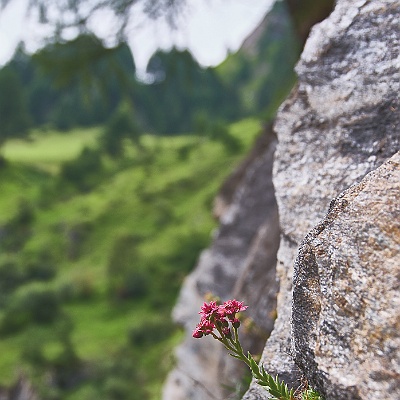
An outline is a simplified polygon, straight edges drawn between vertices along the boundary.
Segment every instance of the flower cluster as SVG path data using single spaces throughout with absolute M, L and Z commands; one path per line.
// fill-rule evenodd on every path
M 215 337 L 214 330 L 215 329 L 222 335 L 229 337 L 231 334 L 230 327 L 230 323 L 234 328 L 238 328 L 240 326 L 240 322 L 236 315 L 238 313 L 247 309 L 242 302 L 235 300 L 229 300 L 218 306 L 217 301 L 211 301 L 203 304 L 199 313 L 201 317 L 200 323 L 196 327 L 192 336 L 195 338 L 200 338 L 204 335 L 205 336 L 211 334 Z
M 213 301 L 203 303 L 200 313 L 201 319 L 193 333 L 193 338 L 200 338 L 203 336 L 212 335 L 212 337 L 222 343 L 228 351 L 230 355 L 244 362 L 249 368 L 257 383 L 265 388 L 272 397 L 268 397 L 272 400 L 294 400 L 300 397 L 294 395 L 294 389 L 290 388 L 276 376 L 275 378 L 267 373 L 263 365 L 258 365 L 250 353 L 245 354 L 239 339 L 238 329 L 241 324 L 236 314 L 249 308 L 241 302 L 236 300 L 229 300 L 221 304 Z M 304 400 L 316 399 L 314 400 L 323 400 L 318 393 L 311 389 L 302 393 L 301 398 Z

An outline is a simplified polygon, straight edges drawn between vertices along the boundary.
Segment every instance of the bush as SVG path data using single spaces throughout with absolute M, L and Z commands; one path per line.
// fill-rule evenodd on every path
M 161 341 L 170 336 L 175 327 L 171 319 L 166 317 L 154 316 L 155 317 L 150 317 L 143 321 L 141 321 L 141 324 L 133 326 L 128 332 L 129 342 L 136 347 L 151 346 L 151 345 Z
M 82 248 L 87 238 L 90 234 L 92 230 L 92 224 L 87 221 L 76 223 L 68 227 L 66 232 L 67 242 L 67 256 L 69 260 L 77 260 L 80 256 L 82 252 Z
M 123 140 L 127 138 L 139 146 L 140 132 L 135 119 L 133 107 L 131 106 L 129 102 L 121 102 L 117 109 L 107 122 L 102 138 L 102 144 L 105 151 L 112 157 L 118 157 L 123 155 Z
M 177 152 L 178 158 L 181 161 L 187 161 L 189 158 L 192 151 L 196 149 L 197 145 L 197 143 L 190 143 L 180 147 Z
M 198 112 L 200 113 L 196 114 L 194 124 L 196 133 L 202 136 L 205 136 L 212 140 L 217 141 L 223 144 L 228 153 L 235 154 L 241 151 L 242 145 L 239 139 L 234 136 L 230 133 L 226 123 L 223 121 L 215 121 L 209 119 L 207 115 L 203 112 Z
M 83 191 L 90 190 L 98 181 L 99 177 L 99 173 L 102 169 L 101 155 L 98 150 L 95 150 L 85 147 L 79 156 L 74 160 L 63 163 L 60 173 L 60 176 L 62 180 L 70 182 L 79 189 Z
M 144 400 L 149 399 L 143 384 L 143 372 L 141 371 L 139 376 L 138 367 L 138 363 L 130 348 L 121 348 L 113 357 L 104 362 L 96 364 L 96 369 L 94 372 L 94 381 L 96 392 L 88 399 L 93 400 L 101 399 L 114 400 Z
M 209 131 L 209 135 L 212 140 L 216 140 L 221 142 L 224 146 L 228 153 L 235 154 L 241 151 L 242 147 L 240 140 L 235 137 L 231 135 L 226 125 L 222 122 L 215 122 L 210 126 Z
M 24 275 L 26 281 L 47 281 L 52 279 L 56 274 L 56 269 L 52 257 L 47 250 L 43 250 L 38 253 L 30 252 L 22 256 L 21 260 L 21 264 Z
M 34 209 L 31 203 L 24 199 L 20 199 L 18 207 L 18 211 L 8 223 L 3 227 L 0 239 L 0 246 L 5 250 L 9 252 L 15 252 L 21 249 L 31 234 L 31 225 L 34 220 Z
M 111 298 L 121 299 L 132 298 L 140 298 L 147 294 L 149 285 L 148 273 L 141 267 L 139 257 L 138 259 L 137 245 L 141 238 L 134 235 L 123 235 L 115 240 L 108 264 L 108 282 L 109 294 Z
M 20 286 L 29 281 L 47 281 L 54 277 L 55 273 L 55 269 L 52 264 L 51 264 L 43 258 L 39 257 L 35 258 L 35 256 L 22 256 L 22 259 L 16 256 L 4 255 L 0 259 L 0 307 L 5 305 L 10 295 Z
M 69 302 L 87 300 L 91 299 L 95 296 L 96 292 L 95 286 L 91 277 L 87 275 L 80 275 L 73 278 L 72 280 L 62 284 L 58 291 L 61 302 Z
M 33 330 L 29 338 L 23 343 L 22 352 L 22 359 L 31 366 L 31 377 L 40 398 L 45 399 L 57 398 L 62 398 L 62 391 L 73 387 L 80 383 L 84 377 L 82 370 L 82 364 L 76 353 L 71 340 L 71 335 L 74 327 L 71 319 L 65 315 L 52 325 L 50 329 L 41 329 L 39 335 Z M 51 378 L 52 385 L 47 384 Z M 43 380 L 44 375 L 49 378 Z M 50 352 L 47 350 L 51 348 Z
M 104 384 L 103 388 L 104 394 L 108 400 L 123 400 L 127 399 L 132 389 L 128 380 L 114 376 L 110 376 L 112 377 L 107 378 Z
M 157 199 L 154 203 L 155 224 L 160 228 L 161 228 L 167 225 L 171 224 L 175 217 L 174 218 L 173 208 L 170 202 L 169 202 L 165 199 L 160 198 L 162 199 Z
M 117 297 L 121 299 L 128 298 L 140 298 L 145 296 L 148 292 L 149 284 L 149 280 L 147 274 L 143 271 L 133 269 L 133 266 L 132 270 L 126 271 L 124 275 L 124 280 L 116 290 Z
M 32 323 L 37 323 L 41 324 L 53 322 L 59 316 L 61 311 L 59 298 L 54 290 L 43 284 L 37 283 L 26 284 L 15 291 L 7 304 L 0 327 L 1 333 L 11 333 L 19 330 Z
M 0 306 L 4 306 L 6 302 L 8 297 L 24 280 L 24 275 L 22 270 L 17 263 L 15 259 L 8 257 L 3 256 L 0 260 Z
M 40 281 L 46 281 L 51 280 L 55 276 L 56 272 L 54 265 L 51 263 L 43 262 L 36 260 L 29 260 L 23 266 L 24 273 L 27 281 L 35 280 Z
M 149 282 L 147 274 L 142 271 L 134 269 L 134 266 L 122 269 L 121 266 L 114 266 L 109 267 L 109 271 L 114 269 L 117 272 L 113 275 L 109 272 L 109 294 L 111 298 L 121 300 L 130 298 L 131 299 L 137 299 L 143 297 L 148 293 L 149 287 Z

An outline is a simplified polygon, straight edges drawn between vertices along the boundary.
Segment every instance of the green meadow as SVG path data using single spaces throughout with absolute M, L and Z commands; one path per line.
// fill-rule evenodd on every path
M 22 374 L 28 375 L 44 399 L 90 400 L 99 399 L 160 399 L 162 382 L 173 365 L 173 349 L 181 339 L 181 330 L 171 322 L 170 314 L 183 280 L 194 266 L 201 250 L 208 246 L 217 223 L 212 216 L 212 204 L 221 184 L 248 151 L 260 131 L 260 122 L 255 119 L 247 119 L 228 126 L 229 133 L 240 145 L 234 152 L 221 142 L 208 137 L 191 134 L 169 137 L 141 136 L 141 147 L 127 142 L 124 147 L 124 156 L 117 159 L 110 158 L 98 149 L 98 141 L 102 128 L 76 129 L 68 133 L 33 131 L 27 141 L 9 140 L 1 151 L 8 163 L 0 169 L 0 252 L 0 386 L 9 386 Z

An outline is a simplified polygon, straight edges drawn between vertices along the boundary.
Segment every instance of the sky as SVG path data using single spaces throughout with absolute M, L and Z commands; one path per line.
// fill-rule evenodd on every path
M 169 49 L 174 45 L 180 49 L 188 48 L 199 63 L 205 66 L 217 65 L 224 60 L 228 52 L 236 52 L 245 38 L 252 32 L 272 6 L 274 0 L 188 0 L 186 9 L 179 20 L 179 28 L 172 31 L 164 20 L 150 21 L 144 18 L 139 7 L 133 10 L 135 17 L 128 28 L 128 44 L 131 49 L 139 73 L 144 72 L 150 57 L 158 49 Z M 27 17 L 26 11 L 29 0 L 11 0 L 9 4 L 5 9 L 0 11 L 0 65 L 4 65 L 12 56 L 16 46 L 21 40 L 25 41 L 27 50 L 32 52 L 39 48 L 43 38 L 51 32 Z M 113 15 L 103 13 L 93 17 L 91 22 L 93 30 L 102 38 L 108 38 L 113 30 Z

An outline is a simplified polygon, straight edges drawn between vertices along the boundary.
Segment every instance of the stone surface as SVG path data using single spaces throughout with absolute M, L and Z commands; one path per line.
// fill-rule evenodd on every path
M 278 296 L 278 316 L 272 333 L 263 352 L 262 362 L 267 370 L 282 377 L 294 385 L 300 384 L 300 375 L 307 371 L 299 371 L 294 362 L 291 341 L 291 312 L 293 267 L 299 246 L 304 237 L 324 216 L 332 199 L 382 164 L 399 149 L 400 137 L 400 31 L 399 27 L 400 1 L 338 0 L 334 11 L 326 20 L 313 28 L 297 67 L 298 85 L 280 109 L 275 126 L 279 141 L 275 157 L 274 178 L 281 228 L 281 241 L 278 253 L 277 274 L 280 281 L 280 292 Z M 266 393 L 253 384 L 244 399 L 267 399 Z
M 327 399 L 400 399 L 400 196 L 400 152 L 381 167 L 367 175 L 361 182 L 341 194 L 331 206 L 329 213 L 306 237 L 301 246 L 295 265 L 293 299 L 293 338 L 296 362 L 305 372 L 310 383 L 318 388 Z
M 192 338 L 192 332 L 199 320 L 198 312 L 206 294 L 210 292 L 224 300 L 231 298 L 238 298 L 250 306 L 246 315 L 252 317 L 256 327 L 243 333 L 242 338 L 246 347 L 254 353 L 260 353 L 269 334 L 273 327 L 276 304 L 277 282 L 275 278 L 276 255 L 279 243 L 279 227 L 277 209 L 272 182 L 272 172 L 273 156 L 276 145 L 276 138 L 270 127 L 266 127 L 264 132 L 255 145 L 254 150 L 222 188 L 217 203 L 220 226 L 215 235 L 211 246 L 203 252 L 194 271 L 186 278 L 173 314 L 175 320 L 185 328 L 186 338 L 176 351 L 176 367 L 170 374 L 164 386 L 163 400 L 188 400 L 229 399 L 239 390 L 244 367 L 239 361 L 229 356 L 222 345 L 210 337 L 199 339 Z

